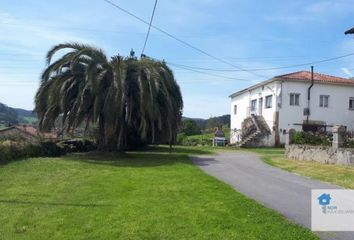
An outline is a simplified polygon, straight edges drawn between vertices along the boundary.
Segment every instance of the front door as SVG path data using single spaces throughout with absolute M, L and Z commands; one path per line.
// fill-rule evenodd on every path
M 258 111 L 258 115 L 262 115 L 263 103 L 263 98 L 259 98 L 258 104 L 259 102 Z

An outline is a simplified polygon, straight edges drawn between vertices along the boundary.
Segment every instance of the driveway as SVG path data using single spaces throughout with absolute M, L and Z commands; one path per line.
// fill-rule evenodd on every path
M 284 171 L 266 164 L 255 154 L 244 152 L 224 152 L 211 156 L 201 156 L 193 158 L 194 163 L 207 173 L 219 179 L 232 186 L 238 191 L 270 208 L 274 209 L 292 221 L 308 228 L 311 228 L 311 189 L 338 189 L 338 186 L 325 183 Z M 321 239 L 350 240 L 354 240 L 354 232 L 322 232 L 318 234 Z

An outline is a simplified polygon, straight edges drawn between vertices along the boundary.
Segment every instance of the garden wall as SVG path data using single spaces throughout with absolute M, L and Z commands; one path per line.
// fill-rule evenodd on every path
M 285 154 L 287 158 L 295 160 L 312 161 L 329 164 L 334 164 L 348 166 L 354 166 L 354 149 L 348 148 L 336 148 L 324 146 L 300 145 L 293 144 L 291 145 L 287 145 Z

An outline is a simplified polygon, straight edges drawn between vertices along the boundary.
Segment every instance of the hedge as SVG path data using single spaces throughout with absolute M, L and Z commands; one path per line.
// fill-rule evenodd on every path
M 295 144 L 299 144 L 318 145 L 327 146 L 331 145 L 332 141 L 331 140 L 331 136 L 327 134 L 314 133 L 308 132 L 296 132 L 292 137 L 292 142 Z
M 38 144 L 26 143 L 18 143 L 10 141 L 5 141 L 0 143 L 0 163 L 5 163 L 13 160 L 25 158 L 36 157 L 56 157 L 65 154 L 65 152 L 63 148 L 52 142 L 42 142 Z
M 57 144 L 62 147 L 63 147 L 66 152 L 87 152 L 92 151 L 97 149 L 97 147 L 95 143 L 89 140 L 83 139 L 77 139 L 73 140 L 66 140 L 59 143 Z
M 22 142 L 6 141 L 0 142 L 0 164 L 9 162 L 14 160 L 35 157 L 56 157 L 61 156 L 67 153 L 74 152 L 85 152 L 95 150 L 96 148 L 94 143 L 90 141 L 86 140 L 72 140 L 59 143 L 50 142 L 30 143 Z
M 211 134 L 199 135 L 188 136 L 184 133 L 181 133 L 177 135 L 177 145 L 188 146 L 210 146 L 212 145 L 212 141 L 209 139 L 213 138 Z

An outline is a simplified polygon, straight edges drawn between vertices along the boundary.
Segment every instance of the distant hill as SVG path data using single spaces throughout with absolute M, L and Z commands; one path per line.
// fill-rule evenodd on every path
M 191 120 L 195 121 L 198 126 L 200 129 L 204 129 L 206 124 L 206 121 L 208 120 L 200 118 L 196 118 L 182 117 L 182 121 L 187 120 Z
M 12 108 L 0 102 L 0 125 L 5 126 L 11 124 L 11 125 L 16 124 L 26 124 L 35 125 L 37 121 L 37 115 L 32 111 L 19 108 Z M 230 115 L 226 114 L 228 115 L 224 115 L 207 119 L 200 118 L 196 118 L 182 117 L 182 121 L 185 120 L 192 120 L 196 122 L 199 128 L 203 130 L 208 129 L 214 129 L 219 126 L 230 127 Z
M 36 114 L 31 111 L 18 108 L 12 108 L 2 103 L 0 103 L 0 125 L 4 126 L 18 124 L 29 124 L 34 125 L 37 121 L 37 119 Z
M 189 119 L 195 121 L 197 124 L 202 130 L 207 129 L 213 129 L 219 126 L 225 126 L 230 127 L 230 115 L 228 114 L 220 116 L 209 118 L 210 119 L 195 118 L 183 117 L 181 121 Z
M 12 108 L 11 108 L 4 104 L 0 103 L 0 124 L 6 125 L 11 124 L 17 124 L 19 119 L 17 112 Z
M 230 115 L 228 114 L 220 116 L 209 118 L 206 123 L 206 124 L 205 128 L 209 129 L 211 128 L 215 128 L 219 126 L 223 126 L 229 128 L 230 126 Z
M 32 111 L 19 108 L 13 108 L 17 113 L 20 117 L 36 117 L 36 114 Z

